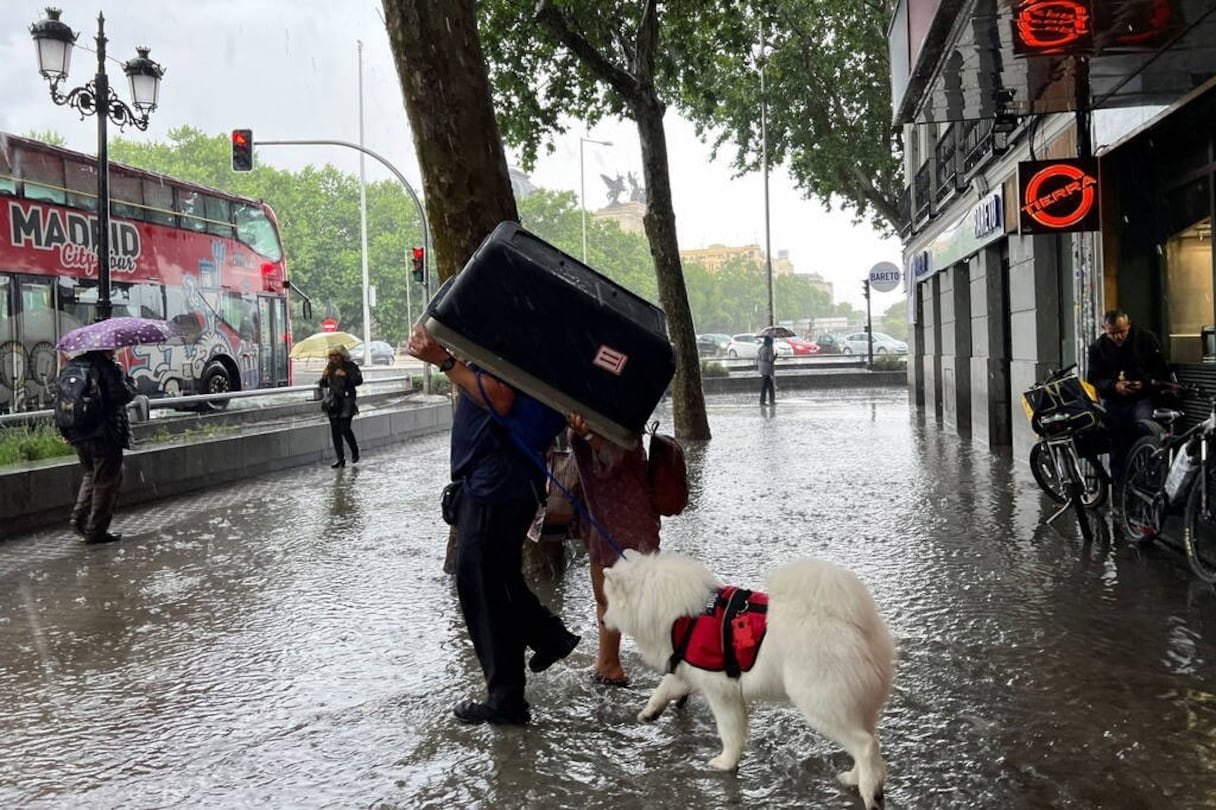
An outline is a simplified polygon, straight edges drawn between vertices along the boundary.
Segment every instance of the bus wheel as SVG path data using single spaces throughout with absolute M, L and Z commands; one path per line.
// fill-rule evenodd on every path
M 229 393 L 232 389 L 232 380 L 226 367 L 218 361 L 212 361 L 204 370 L 201 380 L 200 393 L 207 394 L 220 394 Z M 228 405 L 229 399 L 208 401 L 203 407 L 210 410 L 216 411 L 225 409 Z

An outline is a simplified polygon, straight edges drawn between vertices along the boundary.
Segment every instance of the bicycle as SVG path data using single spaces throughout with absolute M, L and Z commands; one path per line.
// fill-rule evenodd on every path
M 1029 462 L 1036 484 L 1061 507 L 1046 520 L 1049 524 L 1072 507 L 1083 539 L 1089 543 L 1093 538 L 1093 528 L 1088 511 L 1105 503 L 1110 487 L 1110 476 L 1098 456 L 1109 451 L 1110 438 L 1105 419 L 1105 413 L 1092 386 L 1079 378 L 1073 365 L 1050 374 L 1023 394 L 1022 404 L 1036 434 L 1042 438 L 1031 448 Z
M 1164 426 L 1163 434 L 1143 436 L 1132 445 L 1127 457 L 1123 487 L 1121 491 L 1122 523 L 1125 534 L 1132 540 L 1152 539 L 1160 534 L 1167 516 L 1181 508 L 1184 528 L 1183 542 L 1188 562 L 1194 574 L 1205 583 L 1216 583 L 1216 471 L 1209 469 L 1213 439 L 1216 435 L 1216 397 L 1209 397 L 1209 416 L 1203 421 L 1180 434 L 1174 431 L 1174 423 L 1183 416 L 1182 412 L 1170 409 L 1156 409 L 1153 417 Z M 1205 395 L 1202 389 L 1192 386 L 1185 390 Z

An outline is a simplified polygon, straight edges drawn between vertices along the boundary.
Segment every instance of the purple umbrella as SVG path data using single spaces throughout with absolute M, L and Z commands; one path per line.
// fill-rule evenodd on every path
M 65 333 L 56 345 L 57 350 L 72 354 L 94 350 L 111 350 L 133 345 L 182 342 L 185 336 L 181 329 L 174 324 L 161 320 L 133 317 L 118 317 L 86 325 Z

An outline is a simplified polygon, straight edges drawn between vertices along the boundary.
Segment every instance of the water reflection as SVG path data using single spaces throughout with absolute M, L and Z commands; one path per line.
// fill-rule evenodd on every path
M 449 707 L 482 684 L 449 579 L 440 572 L 448 528 L 437 519 L 437 499 L 447 471 L 447 436 L 434 436 L 374 454 L 340 472 L 321 465 L 122 513 L 125 543 L 92 550 L 51 531 L 0 546 L 0 747 L 0 806 L 196 807 L 271 806 L 473 807 L 860 806 L 833 778 L 849 761 L 789 709 L 763 704 L 753 709 L 751 746 L 736 777 L 705 769 L 718 744 L 710 713 L 699 699 L 648 726 L 633 719 L 658 676 L 645 670 L 628 641 L 623 652 L 635 686 L 611 691 L 592 683 L 594 608 L 584 555 L 575 556 L 564 578 L 537 587 L 584 641 L 571 658 L 528 683 L 535 721 L 529 729 L 468 728 L 452 722 Z M 1176 551 L 1128 547 L 1104 524 L 1086 545 L 1068 516 L 1044 527 L 1053 508 L 1022 467 L 910 419 L 904 390 L 784 394 L 778 418 L 757 409 L 751 394 L 710 400 L 712 441 L 687 446 L 692 499 L 685 515 L 665 521 L 663 547 L 696 555 L 731 583 L 759 587 L 769 569 L 795 556 L 818 555 L 849 566 L 869 583 L 899 642 L 896 690 L 880 729 L 889 766 L 888 808 L 1203 807 L 1216 792 L 1216 597 L 1194 581 Z

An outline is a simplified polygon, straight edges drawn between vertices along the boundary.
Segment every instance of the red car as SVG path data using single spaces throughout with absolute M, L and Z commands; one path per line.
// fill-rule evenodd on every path
M 790 344 L 795 356 L 815 355 L 820 353 L 820 348 L 816 343 L 796 337 L 783 338 Z

